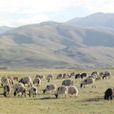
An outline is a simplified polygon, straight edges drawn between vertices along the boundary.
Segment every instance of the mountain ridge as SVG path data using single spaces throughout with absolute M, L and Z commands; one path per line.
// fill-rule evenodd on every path
M 54 22 L 48 21 L 50 22 L 45 22 L 38 24 L 27 25 L 15 28 L 4 33 L 0 35 L 0 65 L 13 68 L 12 67 L 43 67 L 49 68 L 56 67 L 68 67 L 66 68 L 75 67 L 89 68 L 100 67 L 114 67 L 114 36 L 113 29 L 106 28 L 102 27 L 99 30 L 97 27 L 93 27 L 81 26 L 76 24 L 66 23 L 60 23 Z
M 89 15 L 85 17 L 77 18 L 72 19 L 66 22 L 66 23 L 79 25 L 85 27 L 83 26 L 90 27 L 105 27 L 114 28 L 114 13 L 103 13 L 99 12 L 101 13 L 96 13 Z

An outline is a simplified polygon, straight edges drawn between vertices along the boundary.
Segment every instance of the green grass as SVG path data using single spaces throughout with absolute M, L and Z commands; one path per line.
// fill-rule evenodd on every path
M 55 99 L 55 96 L 52 94 L 46 93 L 44 96 L 42 93 L 42 89 L 44 89 L 47 84 L 46 80 L 43 80 L 41 86 L 38 87 L 38 96 L 33 98 L 34 97 L 29 98 L 28 96 L 26 97 L 14 97 L 13 94 L 9 94 L 11 95 L 7 98 L 4 98 L 1 94 L 0 99 L 0 114 L 114 114 L 114 104 L 113 100 L 111 101 L 106 101 L 103 99 L 104 93 L 105 90 L 110 87 L 114 87 L 114 81 L 113 83 L 114 77 L 113 78 L 114 73 L 114 69 L 69 69 L 11 69 L 7 70 L 0 70 L 0 76 L 16 76 L 20 77 L 27 76 L 31 76 L 32 78 L 33 79 L 36 74 L 42 74 L 46 76 L 50 73 L 54 75 L 54 79 L 49 83 L 54 83 L 58 85 L 56 86 L 60 86 L 63 80 L 59 79 L 57 81 L 56 77 L 58 73 L 69 73 L 74 71 L 76 73 L 82 72 L 86 72 L 89 74 L 93 71 L 105 71 L 107 70 L 111 72 L 112 74 L 111 78 L 110 79 L 102 80 L 96 82 L 96 88 L 91 88 L 93 87 L 89 86 L 85 88 L 80 89 L 80 84 L 81 80 L 80 79 L 76 80 L 73 78 L 72 78 L 74 81 L 74 85 L 76 85 L 79 90 L 79 94 L 78 97 L 77 97 L 71 96 L 73 97 L 67 96 L 67 98 L 63 97 L 65 96 L 60 96 L 59 99 Z M 0 90 L 0 93 L 4 92 L 3 91 L 2 87 Z

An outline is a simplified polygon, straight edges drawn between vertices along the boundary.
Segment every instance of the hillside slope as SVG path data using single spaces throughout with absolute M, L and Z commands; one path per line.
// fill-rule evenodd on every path
M 8 31 L 13 29 L 13 28 L 6 26 L 0 26 L 0 34 L 2 34 Z
M 114 30 L 114 13 L 96 13 L 85 17 L 79 18 L 75 18 L 68 21 L 67 23 L 72 24 L 81 25 L 79 26 L 93 27 L 98 27 L 113 28 Z
M 17 67 L 110 67 L 114 66 L 114 34 L 107 32 L 100 31 L 93 29 L 76 26 L 68 24 L 65 23 L 65 24 L 53 22 L 45 22 L 40 24 L 28 25 L 13 29 L 1 35 L 0 36 L 0 66 Z

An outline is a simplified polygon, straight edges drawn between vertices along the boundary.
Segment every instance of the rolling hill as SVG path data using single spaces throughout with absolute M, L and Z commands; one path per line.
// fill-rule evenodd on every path
M 67 23 L 72 24 L 74 24 L 87 27 L 98 27 L 113 28 L 114 30 L 114 13 L 94 13 L 96 14 L 92 14 L 88 16 L 80 18 L 75 18 L 68 21 Z
M 30 25 L 22 26 L 6 32 L 5 33 L 0 35 L 0 66 L 15 67 L 84 67 L 82 68 L 89 67 L 114 67 L 114 35 L 111 31 L 111 33 L 104 31 L 105 30 L 99 31 L 99 30 L 87 27 L 82 27 L 65 23 L 49 22 L 42 22 L 44 23 Z

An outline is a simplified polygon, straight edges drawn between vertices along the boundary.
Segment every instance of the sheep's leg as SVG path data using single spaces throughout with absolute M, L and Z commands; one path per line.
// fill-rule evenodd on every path
M 111 95 L 110 97 L 111 101 L 113 98 Z
M 93 89 L 93 87 L 96 88 L 96 85 L 94 83 L 92 86 Z
M 31 97 L 31 93 L 29 93 L 29 97 Z
M 65 94 L 65 98 L 67 98 L 67 94 Z
M 21 98 L 23 95 L 23 93 L 21 93 Z
M 89 85 L 87 85 L 85 86 L 84 84 L 84 88 L 87 88 L 85 87 Z
M 20 97 L 19 93 L 18 96 L 19 97 Z
M 25 98 L 26 97 L 26 93 L 24 93 Z

